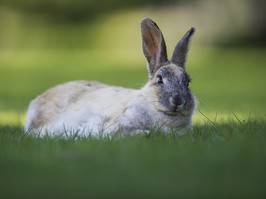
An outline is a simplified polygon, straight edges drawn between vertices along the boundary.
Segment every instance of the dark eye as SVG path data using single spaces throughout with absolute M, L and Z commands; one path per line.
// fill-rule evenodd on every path
M 188 79 L 186 82 L 186 86 L 188 89 L 191 81 L 191 80 L 192 79 Z
M 182 81 L 183 85 L 187 87 L 188 89 L 189 87 L 189 85 L 191 81 L 190 77 L 186 74 L 183 74 L 182 79 Z
M 156 80 L 158 84 L 163 84 L 163 79 L 161 75 L 158 75 L 157 78 L 157 80 Z

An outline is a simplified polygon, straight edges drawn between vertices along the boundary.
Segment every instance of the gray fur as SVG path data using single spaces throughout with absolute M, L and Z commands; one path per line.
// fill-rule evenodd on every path
M 70 82 L 56 86 L 45 92 L 32 101 L 29 107 L 26 118 L 25 131 L 43 135 L 47 133 L 51 134 L 69 131 L 82 135 L 98 135 L 102 132 L 109 135 L 122 131 L 125 135 L 137 132 L 146 132 L 154 128 L 158 128 L 166 133 L 170 130 L 179 131 L 185 129 L 191 125 L 192 116 L 196 106 L 196 100 L 189 88 L 190 79 L 186 71 L 184 66 L 188 49 L 188 43 L 194 31 L 192 27 L 177 45 L 174 51 L 172 61 L 168 60 L 164 38 L 158 26 L 149 18 L 144 18 L 141 23 L 143 52 L 146 58 L 148 67 L 149 79 L 145 86 L 139 90 L 110 86 L 98 82 L 78 81 Z
M 195 28 L 192 27 L 184 36 L 178 43 L 175 48 L 173 54 L 172 58 L 172 62 L 178 66 L 182 67 L 183 69 L 185 66 L 186 58 L 188 50 L 188 45 L 191 37 L 195 31 Z
M 192 115 L 194 111 L 196 105 L 195 98 L 191 92 L 189 88 L 190 79 L 185 69 L 185 63 L 188 50 L 188 45 L 191 37 L 195 31 L 195 28 L 191 28 L 178 43 L 175 48 L 173 54 L 171 61 L 168 60 L 167 55 L 165 41 L 162 33 L 157 25 L 150 19 L 146 18 L 141 21 L 142 35 L 143 51 L 148 63 L 148 69 L 150 80 L 153 84 L 153 88 L 158 96 L 157 103 L 158 101 L 157 109 L 165 112 L 171 114 Z M 158 84 L 158 78 L 162 78 L 162 84 Z

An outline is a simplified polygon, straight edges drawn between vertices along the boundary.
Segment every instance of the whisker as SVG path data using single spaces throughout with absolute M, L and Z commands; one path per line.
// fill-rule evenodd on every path
M 203 116 L 216 128 L 217 128 L 214 122 L 207 117 L 207 116 L 198 109 L 197 111 Z

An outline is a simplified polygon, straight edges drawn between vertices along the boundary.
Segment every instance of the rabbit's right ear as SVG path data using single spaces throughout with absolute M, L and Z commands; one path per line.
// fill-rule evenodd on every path
M 148 63 L 148 70 L 150 79 L 153 78 L 153 77 L 156 72 L 162 65 L 164 63 L 168 61 L 166 47 L 164 39 L 162 34 L 159 28 L 155 22 L 148 18 L 144 18 L 141 22 L 142 43 L 143 51 L 144 54 Z

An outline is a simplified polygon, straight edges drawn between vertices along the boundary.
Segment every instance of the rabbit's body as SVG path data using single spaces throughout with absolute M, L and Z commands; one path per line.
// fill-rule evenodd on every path
M 25 130 L 33 133 L 42 135 L 46 134 L 53 135 L 68 133 L 88 136 L 89 135 L 107 134 L 111 135 L 119 131 L 128 134 L 136 131 L 141 132 L 146 131 L 152 128 L 158 128 L 166 132 L 170 130 L 179 131 L 187 127 L 191 126 L 191 120 L 195 107 L 195 99 L 188 88 L 189 78 L 185 71 L 184 64 L 188 40 L 194 31 L 193 28 L 183 37 L 186 47 L 181 49 L 181 55 L 179 51 L 175 50 L 174 55 L 181 56 L 181 59 L 168 61 L 163 37 L 157 25 L 149 19 L 143 19 L 142 24 L 143 50 L 148 62 L 148 68 L 150 80 L 142 89 L 138 90 L 105 85 L 97 82 L 83 81 L 75 81 L 62 84 L 50 89 L 32 101 L 29 107 L 26 118 Z
M 41 133 L 51 132 L 56 133 L 62 133 L 62 130 L 67 131 L 94 134 L 103 130 L 116 130 L 117 126 L 116 122 L 117 118 L 122 114 L 125 108 L 136 94 L 139 95 L 140 91 L 109 86 L 96 82 L 76 81 L 74 82 L 70 82 L 54 87 L 32 101 L 27 116 L 29 123 L 26 123 L 26 128 Z M 116 99 L 112 100 L 115 95 Z
M 151 127 L 157 127 L 162 130 L 167 131 L 172 129 L 179 130 L 186 126 L 189 127 L 191 123 L 191 117 L 186 117 L 179 115 L 168 115 L 156 109 L 149 100 L 149 93 L 145 87 L 141 90 L 127 89 L 119 87 L 105 85 L 99 82 L 79 81 L 75 81 L 59 85 L 47 91 L 31 102 L 27 117 L 26 129 L 37 132 L 42 136 L 49 132 L 53 134 L 72 133 L 82 135 L 97 135 L 99 132 L 104 134 L 115 133 L 121 130 L 127 134 L 137 130 L 147 130 Z

